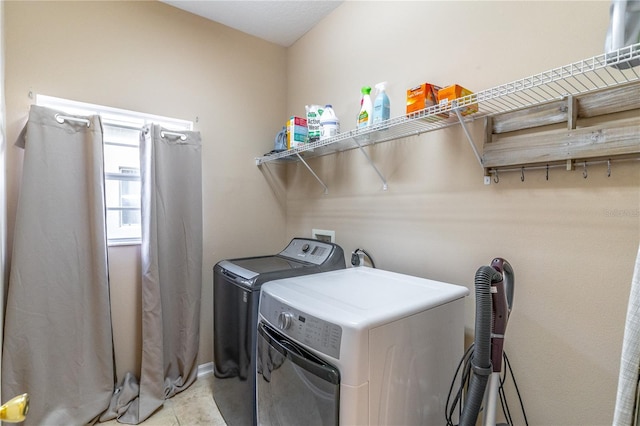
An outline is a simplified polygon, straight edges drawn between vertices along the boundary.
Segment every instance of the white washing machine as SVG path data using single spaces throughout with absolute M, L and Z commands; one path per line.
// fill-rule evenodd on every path
M 446 400 L 455 370 L 464 350 L 464 298 L 469 292 L 466 287 L 419 278 L 372 268 L 361 267 L 306 276 L 275 280 L 263 285 L 260 301 L 257 352 L 257 407 L 258 425 L 444 425 Z

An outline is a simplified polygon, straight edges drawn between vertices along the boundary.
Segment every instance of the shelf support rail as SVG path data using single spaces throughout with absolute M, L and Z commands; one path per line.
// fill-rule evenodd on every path
M 323 186 L 324 190 L 324 194 L 328 194 L 328 188 L 327 186 L 318 176 L 307 163 L 297 151 L 296 155 L 298 158 L 304 165 L 320 184 Z
M 472 148 L 480 167 L 484 168 L 481 155 L 480 155 L 472 137 L 468 130 L 464 120 L 460 112 L 460 108 L 455 100 L 452 103 L 452 109 L 456 114 L 459 121 L 468 141 Z
M 383 184 L 383 185 L 382 189 L 386 191 L 388 188 L 387 182 L 385 177 L 384 176 L 375 165 L 374 163 L 361 145 L 358 141 L 356 137 L 353 138 L 359 149 L 360 150 L 379 177 Z

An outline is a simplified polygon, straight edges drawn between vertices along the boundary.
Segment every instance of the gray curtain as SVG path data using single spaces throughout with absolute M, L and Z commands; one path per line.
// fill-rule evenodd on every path
M 197 357 L 199 344 L 200 304 L 202 281 L 202 199 L 200 134 L 196 132 L 182 132 L 186 139 L 167 133 L 159 125 L 151 125 L 144 128 L 141 134 L 142 234 L 142 321 L 143 347 L 140 383 L 129 373 L 116 390 L 111 407 L 102 419 L 117 418 L 120 423 L 137 424 L 145 420 L 169 398 L 190 386 L 197 378 Z
M 2 364 L 2 394 L 5 399 L 27 392 L 30 396 L 30 408 L 25 425 L 80 425 L 90 423 L 108 407 L 114 385 L 114 370 L 106 243 L 102 132 L 99 116 L 83 117 L 89 123 L 70 120 L 59 123 L 56 119 L 57 111 L 32 105 L 27 125 L 17 145 L 24 148 L 23 176 L 17 208 L 5 322 Z
M 637 402 L 639 398 L 640 360 L 640 247 L 637 256 L 628 305 L 626 323 L 622 351 L 616 403 L 613 424 L 617 426 L 631 426 L 636 424 L 638 409 Z

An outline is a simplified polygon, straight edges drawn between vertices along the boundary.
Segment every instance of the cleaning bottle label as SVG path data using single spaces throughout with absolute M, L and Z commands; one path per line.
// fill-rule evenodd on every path
M 316 141 L 320 139 L 320 119 L 322 112 L 321 106 L 317 105 L 306 105 L 306 111 L 308 130 L 308 141 L 312 142 Z
M 369 114 L 367 110 L 362 110 L 359 115 L 358 122 L 358 127 L 365 127 L 369 125 Z

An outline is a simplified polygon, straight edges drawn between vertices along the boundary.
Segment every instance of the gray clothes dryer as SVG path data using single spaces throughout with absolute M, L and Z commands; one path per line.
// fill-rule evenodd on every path
M 214 267 L 214 382 L 213 393 L 215 401 L 228 426 L 245 426 L 257 424 L 255 379 L 256 373 L 256 351 L 259 297 L 262 284 L 268 281 L 341 269 L 345 269 L 344 251 L 336 244 L 295 237 L 283 251 L 275 255 L 231 259 L 218 262 Z

